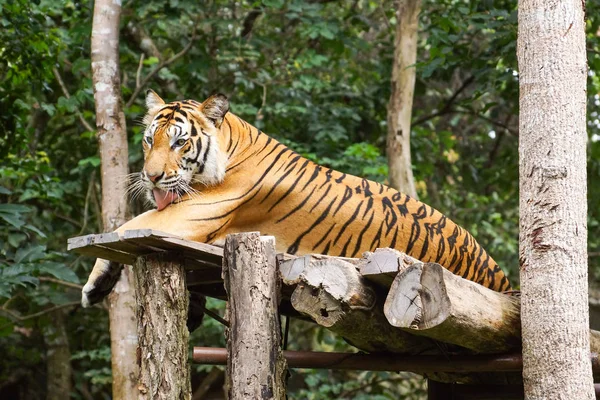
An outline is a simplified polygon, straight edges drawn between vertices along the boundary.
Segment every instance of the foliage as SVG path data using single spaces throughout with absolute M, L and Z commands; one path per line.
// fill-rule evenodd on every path
M 195 2 L 190 0 L 132 0 L 123 4 L 120 52 L 123 96 L 127 107 L 131 170 L 139 170 L 141 159 L 139 122 L 144 112 L 141 82 L 149 75 L 148 85 L 167 99 L 195 98 L 200 101 L 216 90 L 229 95 L 234 112 L 311 159 L 343 171 L 385 182 L 387 171 L 385 157 L 386 110 L 389 94 L 395 18 L 393 1 L 256 0 Z M 45 397 L 44 376 L 47 349 L 42 339 L 44 328 L 59 323 L 44 313 L 55 306 L 68 315 L 66 324 L 74 371 L 73 399 L 110 397 L 110 369 L 106 311 L 99 307 L 84 311 L 73 305 L 79 298 L 77 287 L 86 277 L 92 261 L 65 253 L 66 238 L 99 231 L 100 210 L 99 161 L 95 136 L 81 121 L 94 125 L 89 42 L 93 2 L 0 0 L 0 79 L 0 158 L 0 352 L 9 356 L 0 360 L 0 382 L 17 379 L 11 386 L 0 385 L 2 397 L 17 398 L 16 392 L 34 400 Z M 515 52 L 516 30 L 516 0 L 445 0 L 424 2 L 420 25 L 412 139 L 414 171 L 421 197 L 470 230 L 517 283 L 518 257 L 518 77 Z M 291 377 L 292 398 L 349 399 L 418 398 L 424 394 L 421 382 L 393 374 L 364 372 L 342 373 L 298 370 Z M 600 278 L 600 187 L 597 183 L 600 175 L 600 90 L 599 5 L 588 1 L 589 97 L 589 239 L 591 275 Z M 290 341 L 290 348 L 347 351 L 349 346 L 326 331 L 294 321 Z M 222 326 L 207 317 L 203 327 L 192 335 L 192 343 L 223 345 Z M 189 50 L 156 72 L 152 72 L 194 40 Z M 195 373 L 199 380 L 207 370 L 197 365 Z M 222 302 L 210 301 L 209 308 L 222 309 Z

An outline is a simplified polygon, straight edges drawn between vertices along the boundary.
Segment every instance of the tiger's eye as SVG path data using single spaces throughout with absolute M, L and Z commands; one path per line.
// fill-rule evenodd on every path
M 150 145 L 152 145 L 153 141 L 153 137 L 151 136 L 147 136 L 146 138 L 146 142 Z
M 187 141 L 184 139 L 180 139 L 176 141 L 176 145 L 180 147 L 184 145 Z

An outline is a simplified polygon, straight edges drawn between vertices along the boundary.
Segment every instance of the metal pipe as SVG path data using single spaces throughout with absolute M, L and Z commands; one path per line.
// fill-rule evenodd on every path
M 474 356 L 433 356 L 429 355 L 417 356 L 405 356 L 394 354 L 335 353 L 334 352 L 284 351 L 284 355 L 290 368 L 310 368 L 350 370 L 394 371 L 433 372 L 506 372 L 522 370 L 522 358 L 520 354 Z M 193 347 L 193 362 L 211 365 L 226 365 L 227 359 L 227 350 L 223 348 L 201 347 Z M 597 354 L 593 353 L 591 357 L 594 371 L 600 372 L 600 364 Z

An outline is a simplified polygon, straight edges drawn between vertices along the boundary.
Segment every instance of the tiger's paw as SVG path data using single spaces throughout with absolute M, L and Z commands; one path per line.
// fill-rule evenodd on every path
M 97 259 L 96 263 L 85 285 L 82 290 L 82 296 L 81 303 L 84 308 L 89 307 L 101 301 L 110 293 L 120 277 L 120 274 L 123 267 L 121 264 L 115 262 L 99 259 Z

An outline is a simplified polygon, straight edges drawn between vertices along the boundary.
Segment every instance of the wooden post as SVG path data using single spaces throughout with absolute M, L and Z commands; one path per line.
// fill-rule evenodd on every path
M 158 255 L 138 257 L 134 269 L 137 284 L 138 324 L 138 332 L 139 342 L 137 355 L 140 368 L 139 391 L 138 399 L 167 400 L 174 399 L 189 400 L 191 396 L 190 369 L 188 355 L 188 342 L 189 334 L 186 324 L 188 309 L 188 298 L 183 263 Z
M 226 384 L 229 400 L 246 399 L 285 399 L 285 379 L 287 367 L 281 348 L 281 333 L 278 309 L 280 298 L 280 282 L 276 266 L 275 239 L 271 237 L 260 237 L 258 232 L 227 235 L 225 244 L 223 264 L 223 278 L 228 297 L 228 313 L 230 326 L 226 332 L 228 355 Z

